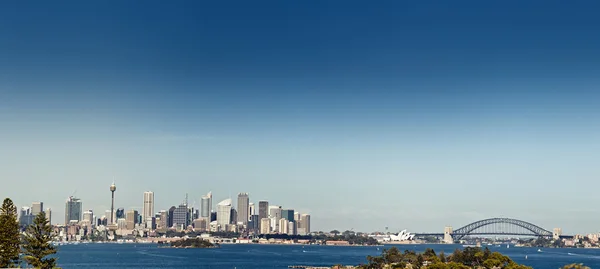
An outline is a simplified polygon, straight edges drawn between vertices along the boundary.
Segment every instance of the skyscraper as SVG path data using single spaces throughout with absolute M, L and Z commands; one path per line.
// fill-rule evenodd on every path
M 257 215 L 255 208 L 255 207 L 254 203 L 249 203 L 249 218 L 250 220 L 252 215 Z
M 126 226 L 127 230 L 132 230 L 134 229 L 138 219 L 138 211 L 136 210 L 131 210 L 127 212 L 126 217 Z
M 287 210 L 282 210 L 282 218 L 287 219 L 289 221 L 294 221 L 294 210 L 292 209 L 285 209 Z M 291 231 L 291 228 L 290 229 Z
M 117 220 L 120 219 L 124 219 L 126 218 L 125 213 L 125 209 L 123 208 L 118 208 L 116 211 L 114 218 Z
M 52 224 L 52 212 L 51 208 L 47 208 L 45 211 L 46 215 L 46 217 L 49 223 Z
M 300 217 L 300 222 L 299 220 L 298 226 L 299 234 L 304 235 L 310 234 L 311 231 L 310 226 L 310 215 L 308 214 L 302 214 Z M 302 232 L 299 231 L 301 230 Z
M 173 215 L 173 223 L 172 225 L 176 227 L 178 229 L 186 229 L 189 224 L 189 212 L 187 204 L 183 203 L 185 204 L 181 204 L 174 210 Z
M 271 226 L 273 231 L 279 231 L 279 219 L 280 221 L 282 215 L 282 211 L 281 206 L 269 206 L 269 216 L 268 216 L 271 220 Z
M 210 216 L 211 218 L 212 204 L 212 194 L 210 191 L 208 194 L 201 197 L 201 202 L 200 217 L 206 220 L 206 224 L 208 226 L 204 228 L 208 229 L 211 221 Z
M 174 221 L 174 213 L 177 208 L 174 206 L 172 206 L 168 211 L 167 225 L 168 227 L 166 228 L 170 228 L 173 227 Z
M 85 224 L 90 225 L 94 225 L 94 218 L 93 211 L 91 210 L 89 210 L 82 213 L 82 222 L 85 222 Z
M 259 201 L 259 208 L 258 212 L 259 218 L 261 221 L 262 224 L 262 219 L 267 218 L 268 218 L 268 209 L 269 205 L 268 201 Z M 262 227 L 261 228 L 262 230 Z
M 32 205 L 31 209 L 31 213 L 33 216 L 37 216 L 40 213 L 44 211 L 43 206 L 43 202 L 33 202 Z
M 242 225 L 247 226 L 249 218 L 249 197 L 247 193 L 240 193 L 239 195 L 238 193 L 237 212 L 237 222 L 241 223 Z
M 271 222 L 269 218 L 262 218 L 260 222 L 260 233 L 263 234 L 269 234 L 270 232 L 270 222 Z
M 142 217 L 143 221 L 146 222 L 154 216 L 154 193 L 150 191 L 146 191 L 148 192 L 144 192 L 143 206 Z
M 82 205 L 81 200 L 72 196 L 70 196 L 66 202 L 65 211 L 65 225 L 67 225 L 72 221 L 76 221 L 78 224 L 82 219 Z
M 226 225 L 229 225 L 231 221 L 231 213 L 232 203 L 231 199 L 226 199 L 217 204 L 217 224 L 222 228 L 220 229 L 225 229 Z

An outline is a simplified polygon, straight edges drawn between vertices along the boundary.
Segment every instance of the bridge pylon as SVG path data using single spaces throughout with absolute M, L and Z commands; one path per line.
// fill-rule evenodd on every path
M 443 238 L 444 243 L 449 244 L 453 244 L 454 242 L 452 235 L 453 231 L 452 227 L 448 226 L 444 228 L 444 240 Z

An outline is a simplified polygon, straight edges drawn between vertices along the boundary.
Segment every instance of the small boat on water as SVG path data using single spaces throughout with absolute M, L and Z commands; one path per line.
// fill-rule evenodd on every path
M 542 250 L 540 249 L 536 250 L 539 252 L 542 252 Z
M 525 259 L 528 259 L 528 256 L 526 254 Z

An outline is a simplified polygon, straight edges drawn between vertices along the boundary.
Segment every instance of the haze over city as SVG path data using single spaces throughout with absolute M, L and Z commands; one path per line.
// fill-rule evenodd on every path
M 560 227 L 568 234 L 597 232 L 600 146 L 600 78 L 600 38 L 597 33 L 599 3 L 546 1 L 536 4 L 507 1 L 492 3 L 477 1 L 450 2 L 434 6 L 421 2 L 382 1 L 376 8 L 365 2 L 269 1 L 239 3 L 183 1 L 174 6 L 155 1 L 134 2 L 104 1 L 95 3 L 71 1 L 68 8 L 44 1 L 34 6 L 19 2 L 0 2 L 0 176 L 2 197 L 11 197 L 18 207 L 41 201 L 54 212 L 53 222 L 61 222 L 67 197 L 74 194 L 82 200 L 84 210 L 104 211 L 110 208 L 110 183 L 116 182 L 115 207 L 142 208 L 143 191 L 154 191 L 156 210 L 179 204 L 187 195 L 199 206 L 200 197 L 211 190 L 216 202 L 247 191 L 252 201 L 264 200 L 311 214 L 312 230 L 350 229 L 364 231 L 408 229 L 413 232 L 442 232 L 445 225 L 459 227 L 484 218 L 507 217 L 526 220 L 548 229 Z

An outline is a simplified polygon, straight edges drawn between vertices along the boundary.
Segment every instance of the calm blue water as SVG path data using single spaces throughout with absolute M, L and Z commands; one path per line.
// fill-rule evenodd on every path
M 379 255 L 383 249 L 391 246 L 379 247 L 353 247 L 278 245 L 224 245 L 218 249 L 181 249 L 159 248 L 155 245 L 141 244 L 82 244 L 61 246 L 58 253 L 59 261 L 59 266 L 65 269 L 78 268 L 186 268 L 241 269 L 286 268 L 290 265 L 303 265 L 330 266 L 336 264 L 354 265 L 366 262 L 366 255 Z M 536 248 L 498 247 L 493 246 L 489 248 L 507 255 L 517 262 L 531 266 L 537 269 L 556 269 L 566 264 L 573 263 L 582 263 L 593 268 L 600 268 L 600 249 L 543 249 L 539 253 Z M 447 253 L 451 253 L 459 245 L 396 245 L 401 250 L 407 249 L 421 252 L 430 247 L 438 253 L 442 250 Z

